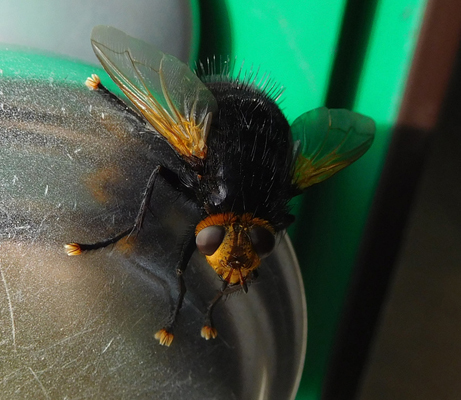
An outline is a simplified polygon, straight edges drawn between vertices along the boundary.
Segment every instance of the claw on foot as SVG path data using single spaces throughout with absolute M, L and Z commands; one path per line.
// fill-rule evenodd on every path
M 201 330 L 201 337 L 207 340 L 214 339 L 217 337 L 217 330 L 213 327 L 206 325 L 204 326 L 203 326 Z
M 67 254 L 69 256 L 73 256 L 80 255 L 82 252 L 81 246 L 77 243 L 69 243 L 64 246 Z
M 86 79 L 85 84 L 89 89 L 93 90 L 97 90 L 100 84 L 100 79 L 98 75 L 94 74 L 92 74 L 91 77 L 89 77 Z
M 163 328 L 156 332 L 154 336 L 159 342 L 162 345 L 169 347 L 171 344 L 174 338 L 174 335 Z

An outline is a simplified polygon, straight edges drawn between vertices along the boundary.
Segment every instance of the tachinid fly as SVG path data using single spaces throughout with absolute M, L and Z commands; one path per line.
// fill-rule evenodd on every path
M 147 183 L 145 195 L 133 225 L 116 236 L 94 244 L 66 244 L 67 255 L 77 255 L 84 251 L 104 247 L 140 230 L 158 179 L 163 179 L 197 205 L 201 212 L 201 219 L 196 226 L 195 234 L 185 240 L 182 246 L 180 261 L 176 267 L 179 285 L 179 295 L 168 324 L 154 335 L 162 345 L 170 345 L 173 339 L 173 326 L 186 292 L 183 274 L 196 247 L 205 256 L 209 264 L 222 279 L 223 285 L 209 305 L 201 333 L 205 339 L 216 338 L 217 332 L 212 323 L 212 309 L 223 296 L 239 290 L 247 291 L 261 261 L 271 253 L 276 243 L 276 235 L 285 230 L 294 220 L 288 209 L 289 200 L 314 184 L 323 181 L 361 157 L 372 144 L 375 128 L 374 122 L 368 117 L 342 109 L 319 108 L 302 114 L 290 126 L 271 94 L 250 80 L 232 80 L 224 74 L 199 77 L 180 61 L 137 39 L 131 37 L 112 27 L 98 26 L 93 29 L 91 40 L 94 51 L 104 68 L 135 107 L 134 112 L 148 123 L 153 134 L 161 136 L 173 149 L 181 163 L 181 168 L 172 169 L 161 163 L 154 169 Z M 87 86 L 114 97 L 101 84 L 98 77 L 94 75 L 87 80 Z

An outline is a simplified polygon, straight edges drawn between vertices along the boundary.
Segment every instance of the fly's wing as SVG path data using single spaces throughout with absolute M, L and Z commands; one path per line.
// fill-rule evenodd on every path
M 92 30 L 91 40 L 94 51 L 106 71 L 130 100 L 138 109 L 152 126 L 186 159 L 196 157 L 202 159 L 206 158 L 206 141 L 211 122 L 212 115 L 217 109 L 217 104 L 213 95 L 196 75 L 184 64 L 174 57 L 163 53 L 154 47 L 142 41 L 129 36 L 116 28 L 105 26 L 97 26 Z
M 299 141 L 294 170 L 293 183 L 301 190 L 317 183 L 321 182 L 352 163 L 362 156 L 369 148 L 373 141 L 375 130 L 375 125 L 373 120 L 363 115 L 343 109 L 330 109 L 323 107 L 308 112 L 297 118 L 291 126 L 291 130 L 295 141 Z

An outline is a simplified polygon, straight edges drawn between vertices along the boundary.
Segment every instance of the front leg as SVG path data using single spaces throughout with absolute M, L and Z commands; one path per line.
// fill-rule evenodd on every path
M 178 288 L 178 296 L 173 310 L 165 327 L 156 332 L 154 336 L 159 341 L 161 345 L 170 346 L 174 338 L 173 329 L 175 323 L 180 310 L 182 306 L 185 294 L 187 289 L 184 280 L 183 276 L 192 255 L 196 247 L 195 236 L 193 232 L 191 232 L 182 248 L 179 261 L 176 267 L 176 271 Z
M 247 292 L 247 284 L 251 284 L 252 281 L 256 279 L 257 275 L 257 271 L 253 271 L 251 279 L 248 279 L 245 285 L 236 284 L 232 285 L 229 285 L 228 282 L 224 281 L 222 286 L 208 306 L 205 318 L 204 324 L 201 330 L 201 335 L 205 340 L 213 339 L 217 337 L 217 332 L 216 328 L 214 328 L 212 320 L 212 315 L 214 308 L 224 296 L 232 294 L 241 291 Z

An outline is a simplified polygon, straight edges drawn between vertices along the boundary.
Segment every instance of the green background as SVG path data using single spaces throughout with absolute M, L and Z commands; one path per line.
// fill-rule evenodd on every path
M 334 339 L 349 281 L 389 144 L 392 129 L 397 117 L 426 5 L 426 0 L 383 0 L 379 1 L 307 0 L 229 0 L 217 2 L 201 0 L 201 59 L 215 55 L 228 55 L 247 66 L 260 66 L 261 73 L 270 72 L 271 77 L 285 87 L 281 106 L 291 123 L 302 112 L 324 105 L 349 108 L 372 117 L 378 126 L 375 141 L 369 152 L 353 165 L 327 181 L 311 188 L 301 198 L 295 199 L 294 206 L 298 218 L 290 233 L 300 261 L 306 290 L 309 319 L 308 346 L 304 372 L 297 399 L 319 399 Z

